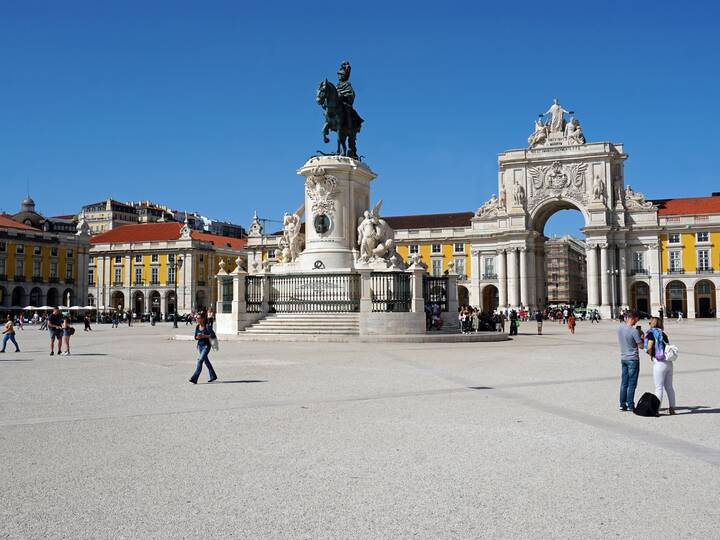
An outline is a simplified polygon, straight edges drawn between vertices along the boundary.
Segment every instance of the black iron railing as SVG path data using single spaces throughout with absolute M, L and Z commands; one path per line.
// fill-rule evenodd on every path
M 649 273 L 650 272 L 646 269 L 642 268 L 634 268 L 630 270 L 630 274 L 631 276 L 636 275 L 648 275 Z
M 360 282 L 359 275 L 345 274 L 325 274 L 323 275 L 307 275 L 269 276 L 269 308 L 271 312 L 354 312 L 359 310 L 360 298 Z
M 486 272 L 482 274 L 482 279 L 497 279 L 497 273 L 490 273 Z
M 245 299 L 246 305 L 246 312 L 251 313 L 258 313 L 261 311 L 262 303 L 262 277 L 249 275 L 250 276 L 246 276 Z
M 448 312 L 448 307 L 447 295 L 448 287 L 448 278 L 444 276 L 438 277 L 426 276 L 423 281 L 423 296 L 425 304 L 438 304 L 443 312 Z
M 372 312 L 410 312 L 412 294 L 411 291 L 411 274 L 400 272 L 373 272 L 371 275 L 371 288 Z
M 701 267 L 697 269 L 697 273 L 713 273 L 714 271 L 715 270 L 711 267 Z
M 232 278 L 226 278 L 228 277 L 222 279 L 221 292 L 221 313 L 232 313 L 233 288 L 233 282 Z

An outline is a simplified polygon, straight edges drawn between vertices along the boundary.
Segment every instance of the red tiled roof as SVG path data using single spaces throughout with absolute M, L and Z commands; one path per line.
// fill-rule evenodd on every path
M 683 215 L 706 214 L 711 214 L 720 213 L 720 194 L 707 197 L 698 197 L 669 199 L 655 202 L 659 206 L 658 215 Z
M 65 215 L 51 216 L 51 219 L 60 219 L 71 220 L 75 218 L 76 216 L 76 214 L 67 214 L 69 215 Z
M 438 228 L 448 228 L 465 227 L 469 226 L 474 213 L 472 212 L 456 212 L 454 213 L 434 214 L 381 217 L 394 229 L 415 229 Z
M 13 220 L 11 215 L 3 213 L 0 213 L 0 227 L 20 229 L 25 230 L 36 231 L 40 231 L 40 229 Z
M 163 223 L 135 224 L 125 225 L 91 237 L 91 244 L 161 241 L 179 240 L 183 224 L 178 222 L 165 222 Z M 238 249 L 244 246 L 247 240 L 211 234 L 193 230 L 191 234 L 192 238 L 200 241 L 209 242 L 218 247 L 226 247 Z

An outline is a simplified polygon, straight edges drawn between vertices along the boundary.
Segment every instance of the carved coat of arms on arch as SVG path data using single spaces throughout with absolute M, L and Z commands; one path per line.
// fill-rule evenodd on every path
M 562 165 L 559 161 L 555 161 L 549 166 L 530 167 L 528 171 L 531 178 L 533 187 L 537 190 L 547 189 L 556 190 L 571 187 L 579 188 L 583 186 L 585 179 L 585 175 L 588 165 L 587 163 L 574 163 L 567 165 Z
M 327 214 L 332 215 L 335 210 L 335 196 L 337 185 L 337 180 L 334 176 L 326 174 L 325 169 L 317 166 L 307 178 L 305 183 L 306 193 L 312 202 L 311 209 L 313 215 Z

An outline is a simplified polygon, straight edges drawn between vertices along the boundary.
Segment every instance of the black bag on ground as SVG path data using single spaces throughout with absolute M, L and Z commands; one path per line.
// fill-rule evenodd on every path
M 655 417 L 659 415 L 660 401 L 653 393 L 646 392 L 641 397 L 633 410 L 636 415 L 648 417 Z

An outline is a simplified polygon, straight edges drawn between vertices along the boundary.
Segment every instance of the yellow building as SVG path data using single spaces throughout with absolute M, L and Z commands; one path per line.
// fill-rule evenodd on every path
M 164 316 L 174 313 L 177 305 L 177 313 L 185 313 L 214 305 L 217 294 L 214 277 L 220 267 L 220 261 L 224 259 L 227 269 L 235 268 L 235 260 L 239 257 L 245 258 L 245 239 L 215 235 L 192 230 L 185 224 L 173 222 L 121 226 L 92 237 L 88 273 L 89 288 L 88 301 L 103 311 L 131 311 L 138 315 L 152 312 Z
M 35 212 L 33 200 L 28 198 L 22 202 L 21 212 L 12 216 L 0 213 L 0 310 L 13 309 L 17 311 L 27 307 L 85 306 L 86 302 L 87 285 L 83 268 L 87 264 L 89 248 L 89 235 L 84 225 L 75 232 L 75 225 L 64 220 L 57 227 L 52 218 L 46 218 Z

